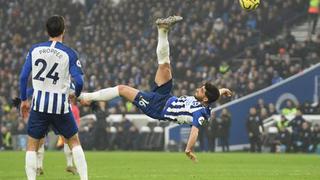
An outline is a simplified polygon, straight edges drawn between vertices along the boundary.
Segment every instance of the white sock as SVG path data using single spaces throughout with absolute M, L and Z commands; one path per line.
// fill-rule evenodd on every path
M 64 144 L 64 153 L 67 161 L 67 165 L 68 167 L 72 167 L 73 165 L 72 152 L 67 144 Z
M 72 148 L 72 153 L 74 161 L 75 164 L 79 174 L 81 180 L 88 180 L 87 165 L 85 158 L 85 156 L 81 146 L 80 145 Z
M 25 169 L 27 176 L 28 180 L 35 180 L 36 178 L 37 159 L 37 155 L 35 151 L 28 151 L 26 152 L 25 165 Z
M 119 91 L 118 86 L 117 86 L 109 88 L 103 89 L 102 89 L 98 91 L 90 93 L 81 93 L 81 96 L 80 94 L 79 99 L 82 99 L 92 101 L 107 101 L 119 96 Z
M 44 152 L 44 144 L 42 144 L 39 148 L 37 152 L 37 168 L 41 168 L 42 170 L 43 166 Z
M 168 29 L 162 28 L 158 28 L 158 41 L 156 53 L 157 53 L 158 64 L 164 64 L 166 63 L 170 64 L 170 57 L 169 59 L 170 51 L 168 39 Z

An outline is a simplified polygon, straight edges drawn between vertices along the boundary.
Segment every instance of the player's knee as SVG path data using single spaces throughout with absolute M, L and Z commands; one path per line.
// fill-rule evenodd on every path
M 160 71 L 166 74 L 169 74 L 171 71 L 171 67 L 169 63 L 163 63 L 165 64 L 160 64 L 159 67 Z
M 170 70 L 171 68 L 169 63 L 163 63 L 165 64 L 161 64 L 160 63 L 159 68 L 165 70 Z
M 127 86 L 125 85 L 118 85 L 118 87 L 119 95 L 120 95 L 124 94 L 125 90 L 126 92 Z
M 80 145 L 80 140 L 79 142 L 78 134 L 76 134 L 70 138 L 66 140 L 68 145 L 69 145 L 70 149 L 71 149 L 76 146 Z
M 39 140 L 31 137 L 29 135 L 28 140 L 27 147 L 27 151 L 37 151 L 39 144 Z

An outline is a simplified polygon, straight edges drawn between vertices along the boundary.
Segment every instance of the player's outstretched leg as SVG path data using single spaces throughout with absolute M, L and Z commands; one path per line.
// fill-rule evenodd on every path
M 162 19 L 157 19 L 156 21 L 158 32 L 158 39 L 157 50 L 156 50 L 158 62 L 159 65 L 156 74 L 155 79 L 155 83 L 159 86 L 166 83 L 167 82 L 172 79 L 172 76 L 170 62 L 170 51 L 168 37 L 168 33 L 171 26 L 177 22 L 181 21 L 183 18 L 180 16 L 170 16 L 170 17 Z
M 139 91 L 136 89 L 129 86 L 123 85 L 119 85 L 114 87 L 102 89 L 91 93 L 81 93 L 81 95 L 77 98 L 84 101 L 108 101 L 112 99 L 120 96 L 131 102 L 133 102 Z
M 119 93 L 118 86 L 116 86 L 114 87 L 102 89 L 91 93 L 81 93 L 81 95 L 77 98 L 81 100 L 92 101 L 106 101 L 110 100 L 119 96 Z

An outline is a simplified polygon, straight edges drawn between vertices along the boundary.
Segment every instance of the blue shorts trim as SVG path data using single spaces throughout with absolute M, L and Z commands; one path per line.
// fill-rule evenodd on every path
M 160 86 L 155 85 L 152 89 L 152 91 L 150 92 L 144 92 L 140 91 L 135 98 L 133 102 L 133 104 L 145 114 L 150 117 L 156 119 L 162 119 L 162 112 L 164 107 L 165 107 L 167 101 L 171 96 L 172 98 L 171 91 L 173 87 L 173 83 L 172 79 Z
M 46 113 L 38 112 L 31 110 L 28 122 L 28 126 L 27 131 L 28 131 L 28 135 L 36 139 L 40 139 L 44 137 L 47 133 L 49 129 L 49 125 L 50 126 L 54 129 L 55 133 L 63 136 L 67 139 L 71 138 L 74 135 L 79 131 L 72 113 L 70 112 L 66 114 L 50 114 Z

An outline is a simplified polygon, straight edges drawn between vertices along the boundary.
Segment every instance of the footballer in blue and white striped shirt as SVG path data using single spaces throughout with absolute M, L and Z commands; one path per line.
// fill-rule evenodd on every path
M 192 125 L 190 136 L 185 151 L 186 154 L 191 160 L 196 161 L 196 156 L 192 152 L 192 148 L 196 141 L 198 135 L 199 127 L 205 125 L 209 119 L 210 115 L 210 110 L 209 105 L 218 99 L 222 95 L 231 96 L 232 92 L 227 88 L 218 89 L 212 84 L 208 83 L 197 89 L 194 96 L 187 96 L 177 97 L 170 94 L 173 86 L 169 55 L 169 50 L 168 33 L 170 26 L 183 19 L 179 16 L 172 16 L 165 19 L 158 19 L 156 22 L 158 29 L 158 35 L 157 56 L 159 65 L 156 74 L 155 81 L 155 85 L 151 92 L 144 92 L 125 85 L 117 85 L 119 86 L 104 89 L 91 93 L 83 93 L 78 97 L 84 105 L 90 101 L 107 101 L 119 96 L 123 97 L 134 104 L 147 115 L 155 119 L 172 121 L 181 124 L 188 124 Z
M 49 37 L 49 41 L 36 44 L 32 46 L 28 53 L 22 70 L 20 76 L 20 84 L 21 112 L 24 119 L 29 116 L 28 123 L 28 142 L 26 156 L 26 173 L 29 180 L 34 180 L 36 177 L 36 152 L 39 145 L 39 140 L 45 136 L 48 130 L 50 124 L 58 131 L 60 135 L 64 136 L 73 154 L 75 164 L 79 172 L 81 180 L 88 180 L 87 170 L 87 166 L 84 154 L 78 138 L 78 129 L 70 109 L 69 98 L 68 100 L 71 78 L 73 78 L 75 85 L 75 95 L 79 96 L 83 87 L 83 75 L 80 62 L 77 54 L 74 50 L 62 43 L 65 31 L 64 17 L 56 15 L 49 18 L 46 23 L 46 27 Z M 34 90 L 33 95 L 31 110 L 27 99 L 27 87 L 29 74 L 32 73 L 32 85 Z

